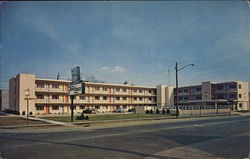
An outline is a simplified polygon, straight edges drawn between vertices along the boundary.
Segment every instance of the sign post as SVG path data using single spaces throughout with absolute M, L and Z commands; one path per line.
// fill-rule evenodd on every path
M 71 101 L 70 110 L 71 108 L 71 122 L 73 122 L 74 106 L 74 96 L 80 94 L 84 94 L 85 88 L 80 76 L 80 67 L 78 66 L 71 68 L 72 79 L 72 83 L 70 85 L 70 91 L 69 93 Z

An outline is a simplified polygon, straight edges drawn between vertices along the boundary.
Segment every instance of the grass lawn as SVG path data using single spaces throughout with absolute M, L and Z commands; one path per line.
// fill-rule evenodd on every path
M 127 119 L 131 119 L 148 118 L 164 117 L 168 117 L 172 115 L 151 114 L 112 114 L 100 115 L 90 114 L 86 114 L 84 115 L 89 117 L 89 121 L 93 121 L 110 120 L 116 120 Z M 40 117 L 43 118 L 51 120 L 66 122 L 70 122 L 70 116 L 60 116 L 56 117 Z M 76 120 L 76 116 L 74 116 L 74 120 L 75 122 L 80 121 L 78 122 L 84 121 L 88 121 L 86 120 Z

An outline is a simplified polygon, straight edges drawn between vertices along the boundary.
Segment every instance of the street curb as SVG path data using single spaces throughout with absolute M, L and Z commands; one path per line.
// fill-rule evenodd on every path
M 176 116 L 172 116 L 174 117 L 165 117 L 151 118 L 147 118 L 131 119 L 127 119 L 115 120 L 111 120 L 97 121 L 93 121 L 77 122 L 72 122 L 72 124 L 77 125 L 91 124 L 106 123 L 121 122 L 136 121 L 140 121 L 161 120 L 172 119 L 176 119 Z M 220 114 L 222 115 L 210 116 L 203 116 L 199 117 L 201 116 L 187 117 L 179 117 L 179 119 L 186 119 L 199 118 L 214 117 L 230 116 L 240 116 L 237 114 L 226 115 Z
M 63 125 L 55 124 L 38 124 L 36 125 L 30 125 L 26 126 L 28 125 L 23 125 L 9 126 L 0 126 L 0 129 L 9 129 L 22 128 L 26 128 L 33 127 L 31 128 L 35 127 L 39 127 L 54 126 L 61 126 Z

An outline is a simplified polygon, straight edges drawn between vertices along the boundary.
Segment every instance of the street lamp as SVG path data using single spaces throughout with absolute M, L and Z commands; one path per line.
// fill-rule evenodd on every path
M 25 95 L 27 102 L 27 125 L 28 127 L 28 123 L 29 111 L 29 102 L 30 90 L 29 89 L 25 89 Z
M 179 71 L 189 66 L 196 66 L 193 64 L 188 64 L 184 66 L 179 69 L 178 70 L 178 65 L 176 61 L 176 68 L 175 66 L 176 74 L 176 118 L 178 118 L 179 114 L 178 99 L 178 71 Z

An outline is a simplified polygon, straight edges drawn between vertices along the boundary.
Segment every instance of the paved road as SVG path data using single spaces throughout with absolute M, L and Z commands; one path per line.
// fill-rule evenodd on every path
M 0 130 L 0 158 L 15 159 L 26 159 L 30 158 L 41 159 L 47 158 L 51 159 L 88 158 L 92 159 L 99 158 L 133 158 L 131 159 L 151 158 L 166 159 L 171 158 L 175 159 L 180 158 L 190 159 L 209 158 L 248 158 L 249 154 L 249 116 L 233 116 L 229 117 L 213 118 L 187 120 L 183 119 L 178 120 L 174 120 L 152 124 L 109 128 L 96 129 L 90 128 L 78 127 L 49 130 L 28 130 L 24 131 L 20 130 Z

